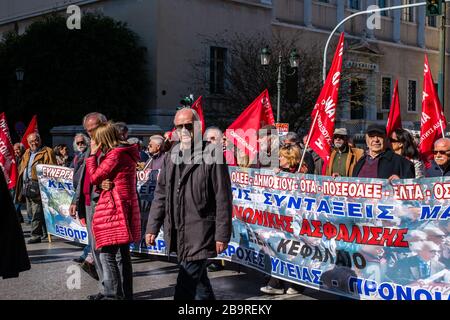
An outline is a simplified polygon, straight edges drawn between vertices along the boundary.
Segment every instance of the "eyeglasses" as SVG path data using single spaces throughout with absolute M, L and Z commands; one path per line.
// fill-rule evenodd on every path
M 450 150 L 433 150 L 433 154 L 435 155 L 439 154 L 443 155 L 447 155 Z
M 76 145 L 85 145 L 85 142 L 83 141 L 80 141 L 76 142 Z
M 345 140 L 346 136 L 340 135 L 334 135 L 333 139 L 338 139 Z
M 389 138 L 390 142 L 396 143 L 400 143 L 401 141 L 396 139 L 390 138 L 390 140 Z
M 192 123 L 186 123 L 188 124 L 183 124 L 177 125 L 175 126 L 177 130 L 181 131 L 184 128 L 189 131 L 192 131 L 194 127 L 194 124 Z

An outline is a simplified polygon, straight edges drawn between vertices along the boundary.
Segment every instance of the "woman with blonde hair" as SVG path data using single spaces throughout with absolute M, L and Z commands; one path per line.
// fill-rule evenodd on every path
M 103 273 L 104 299 L 132 299 L 132 269 L 129 244 L 140 240 L 140 215 L 136 185 L 136 165 L 139 159 L 139 147 L 135 144 L 131 145 L 121 139 L 120 133 L 112 122 L 107 122 L 99 126 L 96 130 L 91 141 L 91 156 L 86 159 L 86 167 L 91 177 L 91 184 L 96 185 L 101 185 L 103 181 L 107 180 L 111 181 L 111 188 L 103 189 L 96 207 L 92 223 L 93 234 L 96 244 L 96 250 L 100 250 L 100 262 Z M 99 165 L 95 156 L 100 148 L 105 155 Z M 121 255 L 122 278 L 116 256 L 119 251 Z
M 300 147 L 296 145 L 292 145 L 288 144 L 281 147 L 279 151 L 279 168 L 275 169 L 275 172 L 280 172 L 280 171 L 292 173 L 297 173 L 300 164 L 301 158 L 301 151 Z M 296 294 L 303 291 L 304 287 L 290 283 L 286 281 L 276 278 L 270 277 L 266 285 L 260 288 L 260 291 L 264 293 L 273 295 L 292 294 Z M 303 163 L 300 172 L 303 173 L 314 173 L 314 169 L 308 172 L 308 169 L 306 163 Z

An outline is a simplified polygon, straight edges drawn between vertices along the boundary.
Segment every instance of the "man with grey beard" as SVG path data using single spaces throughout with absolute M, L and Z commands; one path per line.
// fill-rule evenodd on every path
M 351 148 L 348 143 L 348 136 L 346 128 L 336 128 L 334 132 L 333 139 L 334 148 L 331 153 L 330 158 L 326 171 L 326 175 L 336 177 L 336 176 L 347 177 L 351 177 L 354 169 L 355 165 L 364 154 L 364 150 L 356 148 Z

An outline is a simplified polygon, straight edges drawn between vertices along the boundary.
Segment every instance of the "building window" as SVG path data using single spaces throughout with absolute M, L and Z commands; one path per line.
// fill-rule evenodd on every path
M 428 16 L 427 19 L 427 23 L 429 27 L 437 27 L 437 17 L 435 16 Z
M 317 0 L 320 2 L 325 3 L 329 3 L 329 0 Z
M 389 0 L 378 0 L 378 6 L 381 8 L 385 8 L 390 6 Z M 379 13 L 381 14 L 379 15 L 383 16 L 387 16 L 389 15 L 389 11 L 383 11 Z
M 349 8 L 352 9 L 356 10 L 360 10 L 360 0 L 349 0 Z
M 210 50 L 210 94 L 223 94 L 225 87 L 225 77 L 226 63 L 227 49 L 219 47 L 211 47 Z
M 413 80 L 408 80 L 408 111 L 411 112 L 416 112 L 417 110 L 417 81 Z
M 364 105 L 366 98 L 366 93 L 367 87 L 366 80 L 358 78 L 352 78 L 350 85 L 350 103 L 351 119 L 364 119 Z
M 272 5 L 272 0 L 261 0 L 262 5 L 263 4 Z
M 402 13 L 402 20 L 405 21 L 409 22 L 413 22 L 415 21 L 414 16 L 414 7 L 411 7 L 407 8 L 403 8 Z M 402 1 L 403 5 L 412 4 L 415 2 L 412 0 L 404 0 Z
M 391 95 L 392 89 L 392 79 L 389 77 L 382 77 L 382 110 L 389 110 L 392 98 L 392 93 Z

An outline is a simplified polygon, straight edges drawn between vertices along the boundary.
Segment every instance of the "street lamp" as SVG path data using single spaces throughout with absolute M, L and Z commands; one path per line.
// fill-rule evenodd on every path
M 277 74 L 278 72 L 277 89 L 277 115 L 276 120 L 278 124 L 280 120 L 281 91 L 282 83 L 282 68 L 283 56 L 280 50 L 278 58 L 278 69 Z M 289 56 L 289 63 L 292 68 L 298 68 L 300 61 L 300 55 L 298 54 L 296 49 L 292 49 Z M 260 59 L 261 57 L 261 65 L 266 66 L 270 64 L 271 57 L 271 53 L 268 47 L 266 47 L 261 50 Z M 287 75 L 292 75 L 295 73 L 295 69 L 293 73 Z
M 17 81 L 21 82 L 22 81 L 23 81 L 24 76 L 24 72 L 25 72 L 23 68 L 22 67 L 18 67 L 17 69 L 16 67 L 15 74 L 16 72 L 16 77 Z

